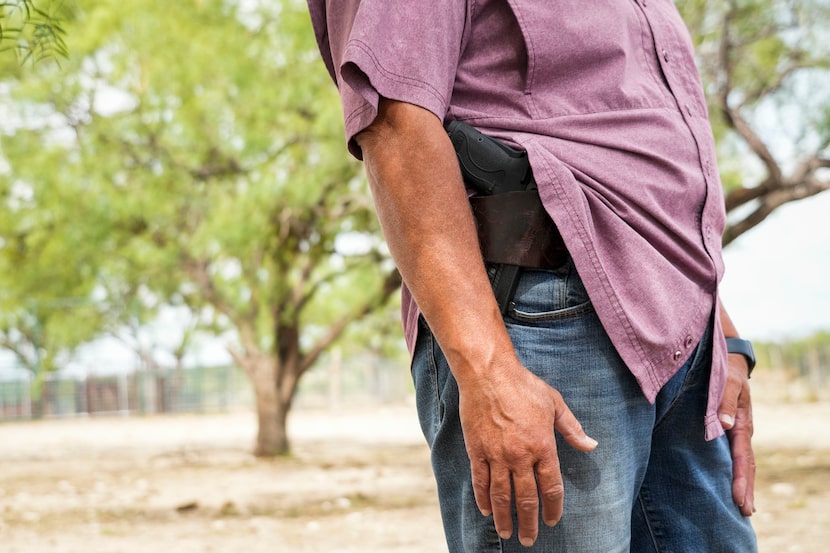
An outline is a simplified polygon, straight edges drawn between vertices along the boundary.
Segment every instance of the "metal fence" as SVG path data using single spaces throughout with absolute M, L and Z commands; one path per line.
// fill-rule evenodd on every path
M 0 420 L 22 420 L 36 418 L 104 414 L 136 414 L 202 412 L 249 408 L 253 405 L 253 394 L 250 382 L 241 370 L 235 367 L 205 367 L 150 372 L 140 371 L 107 376 L 90 376 L 78 378 L 54 374 L 38 384 L 31 379 L 0 381 Z

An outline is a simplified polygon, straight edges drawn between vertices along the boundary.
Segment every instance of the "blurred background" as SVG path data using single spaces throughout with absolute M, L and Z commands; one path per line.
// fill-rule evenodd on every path
M 444 550 L 429 462 L 415 417 L 407 357 L 398 320 L 400 280 L 379 232 L 361 166 L 345 153 L 339 98 L 321 62 L 303 0 L 36 0 L 0 3 L 0 541 L 5 552 L 204 551 L 423 552 Z M 759 473 L 757 527 L 763 551 L 823 551 L 830 536 L 830 194 L 830 44 L 830 1 L 677 0 L 696 45 L 716 137 L 730 223 L 724 238 L 727 269 L 722 296 L 743 335 L 754 340 L 760 363 L 753 376 Z

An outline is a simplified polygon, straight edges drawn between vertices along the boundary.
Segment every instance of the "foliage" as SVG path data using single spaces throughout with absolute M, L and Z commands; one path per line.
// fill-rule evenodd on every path
M 94 297 L 107 307 L 97 331 L 111 331 L 128 320 L 148 321 L 162 304 L 187 307 L 201 326 L 220 336 L 229 336 L 228 350 L 251 377 L 266 402 L 288 411 L 299 378 L 348 326 L 382 304 L 397 287 L 400 279 L 387 259 L 360 166 L 345 156 L 340 115 L 334 89 L 318 58 L 304 3 L 292 0 L 273 3 L 208 1 L 175 4 L 160 0 L 81 1 L 74 23 L 66 28 L 72 57 L 64 66 L 30 72 L 10 83 L 20 124 L 14 135 L 1 143 L 10 168 L 4 176 L 6 205 L 15 187 L 30 190 L 32 219 L 19 206 L 9 205 L 14 216 L 2 236 L 20 235 L 27 224 L 37 231 L 22 236 L 29 253 L 36 236 L 47 235 L 59 259 L 49 266 L 32 255 L 16 261 L 9 241 L 0 250 L 0 263 L 29 268 L 45 279 L 54 278 L 60 294 L 69 293 L 69 280 L 54 269 L 64 268 L 80 281 L 74 295 Z M 32 291 L 11 277 L 9 284 L 19 305 Z M 268 455 L 288 445 L 258 445 L 258 451 Z M 51 228 L 38 218 L 49 216 Z
M 65 41 L 65 31 L 62 25 L 61 11 L 66 12 L 65 6 L 61 3 L 47 2 L 47 8 L 43 9 L 37 6 L 33 0 L 11 0 L 0 2 L 0 52 L 13 49 L 24 63 L 30 60 L 34 62 L 69 56 Z
M 792 378 L 799 379 L 808 387 L 806 397 L 814 399 L 820 397 L 819 388 L 826 389 L 830 379 L 830 331 L 821 331 L 797 340 L 789 340 L 781 342 L 758 342 L 754 344 L 758 360 L 758 372 L 771 370 L 784 372 Z
M 77 202 L 85 193 L 82 181 L 72 165 L 66 165 L 59 178 L 51 178 L 49 173 L 63 164 L 65 152 L 60 148 L 31 144 L 32 132 L 20 130 L 13 140 L 3 140 L 4 149 L 9 159 L 25 158 L 26 162 L 0 174 L 0 197 L 5 201 L 0 221 L 0 345 L 14 353 L 20 363 L 38 376 L 43 372 L 57 369 L 61 360 L 66 361 L 71 350 L 89 339 L 103 326 L 105 316 L 94 304 L 92 295 L 95 285 L 94 267 L 101 253 L 97 248 L 101 239 L 100 215 L 92 205 Z M 76 224 L 79 215 L 88 225 Z
M 780 350 L 787 358 L 795 360 L 801 359 L 807 355 L 810 350 L 818 349 L 830 351 L 830 331 L 820 331 L 800 339 L 792 339 L 781 342 L 769 342 L 767 341 L 759 342 L 755 345 L 759 352 L 764 352 L 772 348 Z
M 830 189 L 830 98 L 825 94 L 816 94 L 830 86 L 830 44 L 826 32 L 830 22 L 830 4 L 825 0 L 782 1 L 746 0 L 678 0 L 677 4 L 689 27 L 696 45 L 710 106 L 711 117 L 719 147 L 721 173 L 727 192 L 727 210 L 732 214 L 723 242 L 727 244 L 762 221 L 780 206 Z

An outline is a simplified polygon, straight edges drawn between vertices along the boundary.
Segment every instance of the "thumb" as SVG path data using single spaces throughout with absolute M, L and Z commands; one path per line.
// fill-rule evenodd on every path
M 597 447 L 598 442 L 586 434 L 578 420 L 560 397 L 557 403 L 556 416 L 554 424 L 554 428 L 562 435 L 566 442 L 576 449 L 587 452 L 593 450 Z
M 722 427 L 726 430 L 733 428 L 737 411 L 740 392 L 740 387 L 728 382 L 718 410 L 718 417 L 721 423 Z

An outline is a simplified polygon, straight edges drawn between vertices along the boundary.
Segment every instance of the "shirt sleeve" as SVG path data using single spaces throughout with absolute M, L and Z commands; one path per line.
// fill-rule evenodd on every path
M 341 96 L 347 140 L 350 152 L 359 159 L 363 156 L 354 140 L 355 135 L 370 125 L 376 117 L 379 99 L 383 97 L 414 104 L 427 109 L 443 120 L 449 105 L 459 59 L 463 46 L 468 17 L 467 1 L 462 0 L 347 0 L 308 0 L 316 37 L 325 63 L 337 85 Z

